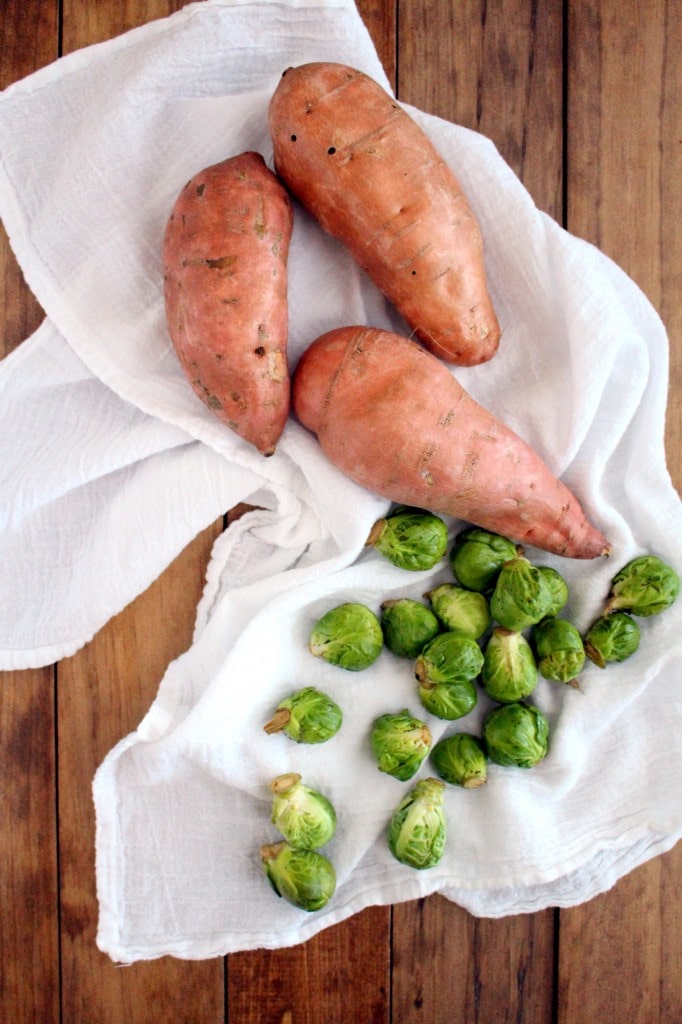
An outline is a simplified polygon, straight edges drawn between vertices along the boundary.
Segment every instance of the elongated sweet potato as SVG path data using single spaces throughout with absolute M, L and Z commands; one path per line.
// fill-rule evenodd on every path
M 345 65 L 317 62 L 286 70 L 271 99 L 268 117 L 278 175 L 327 232 L 341 240 L 377 286 L 404 316 L 417 338 L 436 355 L 454 364 L 471 365 L 487 361 L 498 349 L 500 330 L 487 288 L 480 229 L 461 186 L 418 124 L 369 76 Z
M 258 153 L 246 152 L 204 169 L 192 178 L 178 196 L 166 228 L 163 251 L 165 305 L 168 330 L 182 366 L 196 393 L 219 419 L 265 455 L 271 455 L 284 428 L 290 408 L 290 379 L 287 360 L 288 320 L 287 287 L 287 259 L 293 223 L 291 203 L 286 190 Z
M 575 558 L 592 558 L 610 551 L 606 538 L 588 523 L 576 498 L 522 439 L 474 401 L 439 360 L 407 338 L 379 329 L 356 326 L 335 329 L 321 336 L 303 353 L 292 379 L 292 406 L 302 424 L 317 435 L 325 455 L 345 474 L 374 492 L 400 503 L 446 514 L 551 552 Z

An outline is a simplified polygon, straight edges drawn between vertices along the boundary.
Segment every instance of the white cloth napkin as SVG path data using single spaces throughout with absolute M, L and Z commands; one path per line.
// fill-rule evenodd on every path
M 436 582 L 451 579 L 446 561 L 426 575 L 401 572 L 363 545 L 371 524 L 389 505 L 341 476 L 322 456 L 315 440 L 291 419 L 275 456 L 265 460 L 220 425 L 191 392 L 168 342 L 163 309 L 159 247 L 165 222 L 179 188 L 201 167 L 250 148 L 273 160 L 266 119 L 268 100 L 284 67 L 310 60 L 346 61 L 389 85 L 352 0 L 269 3 L 205 0 L 104 44 L 75 52 L 0 94 L 0 212 L 23 272 L 48 316 L 40 329 L 0 366 L 3 416 L 0 667 L 41 666 L 73 652 L 144 587 L 203 526 L 241 499 L 259 505 L 216 541 L 191 649 L 169 666 L 155 701 L 137 730 L 108 754 L 95 779 L 100 947 L 121 963 L 167 955 L 200 959 L 241 949 L 292 945 L 371 904 L 402 901 L 438 891 L 479 915 L 495 916 L 579 903 L 603 891 L 638 864 L 672 847 L 682 833 L 679 662 L 682 652 L 682 604 L 642 624 L 642 645 L 629 661 L 601 670 L 590 664 L 582 675 L 582 691 L 541 680 L 533 699 L 551 720 L 550 755 L 532 772 L 491 766 L 487 785 L 475 791 L 447 789 L 449 840 L 440 866 L 418 873 L 393 861 L 385 842 L 385 824 L 407 785 L 378 772 L 367 747 L 374 716 L 407 706 L 420 713 L 410 664 L 386 652 L 364 673 L 349 673 L 314 659 L 305 644 L 318 615 L 344 599 L 361 600 L 375 609 L 389 596 L 419 596 Z M 654 552 L 680 568 L 681 507 L 665 466 L 663 432 L 668 376 L 667 334 L 647 299 L 616 265 L 542 214 L 488 139 L 411 108 L 460 178 L 482 225 L 491 290 L 505 332 L 500 352 L 490 364 L 456 372 L 470 393 L 520 433 L 568 484 L 615 547 L 611 561 L 573 562 L 530 551 L 535 561 L 559 568 L 572 590 L 566 615 L 584 630 L 598 613 L 613 572 L 637 553 Z M 336 895 L 324 910 L 308 915 L 275 898 L 259 866 L 258 847 L 278 837 L 270 821 L 269 781 L 291 769 L 329 796 L 338 810 L 339 831 L 326 849 L 339 875 Z M 405 331 L 405 326 L 344 252 L 297 206 L 290 261 L 290 365 L 316 336 L 334 326 L 358 321 Z M 325 746 L 305 747 L 261 728 L 282 696 L 307 683 L 325 689 L 344 709 L 343 729 Z M 478 731 L 487 703 L 483 696 L 473 713 L 453 726 L 427 715 L 435 739 L 456 728 Z

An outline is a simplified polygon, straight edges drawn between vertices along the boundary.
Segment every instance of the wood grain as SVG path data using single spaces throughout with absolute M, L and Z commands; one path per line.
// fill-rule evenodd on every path
M 85 649 L 56 668 L 0 675 L 0 799 L 6 827 L 0 828 L 0 1019 L 17 1024 L 270 1024 L 392 1024 L 496 1024 L 510 1020 L 522 1024 L 678 1024 L 682 1019 L 682 849 L 678 848 L 622 878 L 613 889 L 582 907 L 490 921 L 478 919 L 439 896 L 386 908 L 372 908 L 292 949 L 243 953 L 197 963 L 166 959 L 119 969 L 95 947 L 94 825 L 91 777 L 110 747 L 140 723 L 168 662 L 188 645 L 211 543 L 223 525 L 218 521 L 191 544 L 154 585 L 107 625 Z M 523 181 L 539 206 L 611 255 L 639 283 L 663 318 L 671 340 L 667 447 L 670 472 L 679 490 L 682 480 L 682 147 L 678 116 L 682 105 L 682 7 L 671 0 L 546 0 L 474 0 L 464 5 L 435 0 L 361 0 L 358 6 L 399 98 L 488 135 Z M 7 0 L 0 7 L 0 87 L 20 78 L 64 52 L 105 39 L 185 5 L 181 0 Z M 7 353 L 38 326 L 43 312 L 26 287 L 4 235 L 0 231 L 0 352 Z
M 338 1024 L 389 1024 L 390 952 L 387 939 L 390 916 L 390 909 L 374 907 L 366 910 L 347 921 L 326 930 L 307 942 L 288 949 L 232 954 L 228 959 L 228 994 L 229 1024 L 316 1024 L 328 1021 Z
M 453 1020 L 476 1024 L 505 1024 L 520 1021 L 529 1022 L 552 1021 L 554 916 L 551 910 L 527 916 L 517 915 L 497 921 L 474 918 L 461 908 L 439 896 L 398 905 L 394 910 L 393 978 L 392 991 L 393 1020 L 402 1024 L 447 1024 Z
M 562 76 L 563 17 L 561 0 L 548 0 L 540 6 L 525 0 L 474 0 L 465 4 L 436 4 L 427 0 L 411 0 L 400 5 L 399 38 L 398 96 L 404 101 L 487 136 L 525 184 L 540 208 L 561 220 L 563 205 L 563 85 Z

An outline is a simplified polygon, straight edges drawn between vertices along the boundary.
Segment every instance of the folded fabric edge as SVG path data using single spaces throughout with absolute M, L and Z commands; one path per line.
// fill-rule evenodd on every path
M 26 650 L 0 650 L 0 671 L 16 671 L 33 670 L 53 666 L 60 661 L 75 654 L 94 638 L 96 630 L 81 637 L 58 644 Z
M 507 902 L 494 909 L 477 908 L 476 893 L 489 891 L 485 882 L 461 888 L 447 885 L 448 879 L 438 876 L 401 879 L 382 886 L 382 893 L 376 894 L 369 889 L 359 892 L 352 900 L 320 919 L 307 921 L 299 928 L 287 930 L 279 934 L 265 933 L 228 937 L 224 934 L 199 941 L 183 940 L 156 945 L 126 946 L 122 944 L 115 913 L 115 879 L 121 877 L 122 864 L 106 872 L 99 858 L 100 840 L 115 827 L 115 810 L 110 799 L 111 819 L 107 823 L 97 812 L 97 884 L 99 904 L 99 917 L 96 938 L 96 946 L 116 963 L 127 964 L 169 956 L 184 960 L 204 960 L 259 949 L 283 949 L 300 945 L 326 929 L 347 920 L 368 907 L 394 905 L 439 894 L 476 917 L 494 920 L 554 908 L 566 909 L 584 904 L 609 891 L 623 877 L 649 861 L 670 851 L 682 837 L 682 824 L 665 836 L 648 830 L 625 847 L 610 844 L 593 851 L 589 859 L 570 865 L 570 871 L 550 872 L 538 884 L 545 887 L 576 872 L 586 871 L 595 856 L 607 849 L 623 852 L 612 860 L 607 871 L 601 870 L 598 879 L 592 878 L 591 884 L 573 895 L 555 895 L 550 891 L 524 897 L 513 885 Z M 106 779 L 99 771 L 93 785 L 93 794 L 113 796 Z M 120 743 L 119 748 L 127 747 L 134 737 L 130 737 Z

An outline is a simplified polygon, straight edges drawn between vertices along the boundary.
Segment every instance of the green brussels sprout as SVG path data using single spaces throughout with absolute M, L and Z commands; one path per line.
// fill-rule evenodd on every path
M 487 599 L 482 593 L 466 589 L 457 585 L 445 583 L 440 585 L 425 595 L 429 600 L 437 617 L 447 630 L 458 630 L 477 640 L 484 634 L 490 624 L 491 618 Z
M 491 616 L 503 626 L 511 630 L 520 631 L 538 622 L 545 617 L 553 602 L 553 594 L 545 575 L 524 556 L 518 556 L 504 564 L 498 576 L 490 603 Z
M 278 776 L 269 784 L 273 795 L 271 820 L 291 846 L 303 849 L 317 849 L 329 841 L 334 834 L 337 822 L 335 809 L 327 797 L 303 784 L 301 774 L 293 772 Z
M 441 780 L 430 778 L 418 781 L 411 791 L 405 795 L 391 817 L 387 832 L 388 846 L 394 857 L 401 863 L 420 870 L 436 866 L 442 858 L 446 839 L 446 822 L 443 805 L 445 785 Z
M 552 601 L 545 613 L 546 617 L 556 616 L 564 607 L 568 601 L 569 593 L 568 586 L 565 580 L 558 571 L 551 567 L 539 567 L 539 571 L 547 583 L 552 594 Z
M 383 714 L 374 721 L 370 738 L 371 749 L 377 761 L 379 770 L 402 781 L 407 781 L 415 775 L 429 752 L 432 740 L 431 733 L 427 725 L 412 715 L 407 708 L 400 712 Z
M 456 733 L 442 739 L 433 747 L 430 758 L 439 776 L 448 783 L 468 788 L 476 788 L 486 783 L 487 777 L 487 758 L 481 741 L 474 735 L 467 733 Z
M 309 647 L 313 655 L 349 671 L 358 671 L 369 667 L 378 657 L 383 647 L 383 633 L 377 616 L 366 606 L 358 603 L 346 602 L 330 610 L 318 620 L 311 631 Z
M 656 556 L 648 555 L 638 557 L 627 563 L 616 575 L 613 579 L 609 596 L 603 614 L 621 610 L 637 616 L 646 617 L 661 613 L 673 604 L 680 592 L 680 578 L 673 569 Z
M 336 875 L 334 867 L 327 857 L 315 850 L 295 848 L 284 840 L 273 844 L 264 844 L 260 849 L 261 864 L 272 887 L 278 895 L 294 906 L 309 912 L 318 910 L 325 906 L 334 894 L 336 887 Z
M 299 743 L 312 744 L 325 742 L 338 732 L 343 718 L 341 709 L 332 699 L 318 689 L 309 686 L 296 691 L 280 702 L 272 718 L 264 727 L 266 733 L 271 734 L 282 731 L 290 738 Z
M 511 703 L 516 702 L 530 695 L 537 683 L 538 671 L 531 646 L 522 633 L 501 627 L 495 627 L 485 648 L 481 677 L 484 688 L 489 697 L 500 703 Z
M 531 640 L 534 647 L 539 671 L 544 678 L 564 683 L 573 683 L 583 668 L 585 660 L 585 652 L 582 638 L 579 631 L 572 623 L 560 618 L 552 617 L 544 620 L 534 626 L 531 635 Z
M 490 532 L 478 527 L 469 527 L 457 533 L 450 555 L 450 563 L 455 576 L 460 584 L 470 590 L 486 593 L 493 590 L 497 577 L 504 563 L 514 558 L 521 553 L 521 549 L 512 541 L 498 534 Z
M 446 553 L 448 540 L 447 526 L 439 517 L 423 510 L 402 508 L 375 523 L 366 542 L 366 546 L 372 546 L 397 567 L 411 571 L 427 570 L 433 568 Z
M 440 632 L 441 626 L 435 614 L 424 603 L 408 598 L 386 600 L 382 605 L 382 614 L 380 622 L 386 645 L 391 652 L 402 657 L 416 658 L 424 646 Z
M 545 756 L 548 750 L 549 724 L 544 714 L 534 706 L 521 702 L 499 706 L 489 711 L 483 722 L 484 740 L 488 757 L 498 765 L 531 768 L 540 762 Z
M 451 630 L 438 635 L 424 647 L 415 664 L 415 676 L 421 685 L 432 683 L 451 683 L 467 681 L 475 678 L 480 671 L 483 663 L 483 654 L 477 642 L 459 630 Z
M 590 628 L 585 636 L 584 647 L 587 657 L 600 668 L 604 668 L 608 662 L 622 662 L 635 653 L 639 646 L 641 636 L 640 629 L 636 621 L 625 612 L 614 612 L 598 619 Z
M 463 717 L 471 711 L 476 705 L 478 696 L 475 684 L 469 680 L 461 680 L 453 682 L 442 682 L 438 683 L 429 681 L 420 684 L 418 691 L 422 706 L 430 713 L 439 718 L 452 721 Z

